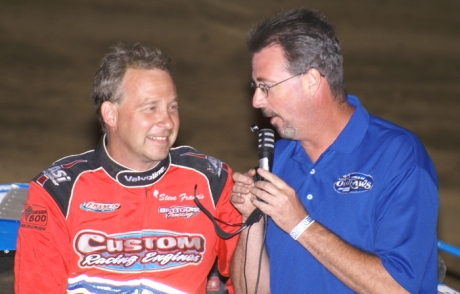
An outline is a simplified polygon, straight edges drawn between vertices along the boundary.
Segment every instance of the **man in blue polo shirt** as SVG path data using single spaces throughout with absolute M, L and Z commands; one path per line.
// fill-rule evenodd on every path
M 345 94 L 341 49 L 332 27 L 318 13 L 303 9 L 279 13 L 256 26 L 249 34 L 248 44 L 252 57 L 254 87 L 253 106 L 260 109 L 283 138 L 276 143 L 272 173 L 261 169 L 256 170 L 266 181 L 253 182 L 254 169 L 244 174 L 235 173 L 232 201 L 245 220 L 256 206 L 268 216 L 241 233 L 232 264 L 232 279 L 237 293 L 436 293 L 437 281 L 437 242 L 436 227 L 438 206 L 437 181 L 434 166 L 419 139 L 409 131 L 367 113 L 356 97 Z

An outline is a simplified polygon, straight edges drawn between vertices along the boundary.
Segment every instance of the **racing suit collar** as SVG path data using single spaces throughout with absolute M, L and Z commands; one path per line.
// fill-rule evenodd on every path
M 135 171 L 120 164 L 110 157 L 106 149 L 106 135 L 104 135 L 95 149 L 96 155 L 100 157 L 100 161 L 103 168 L 112 178 L 124 186 L 133 187 L 143 187 L 151 185 L 161 179 L 168 169 L 170 165 L 170 153 L 166 158 L 162 160 L 152 169 L 144 171 Z

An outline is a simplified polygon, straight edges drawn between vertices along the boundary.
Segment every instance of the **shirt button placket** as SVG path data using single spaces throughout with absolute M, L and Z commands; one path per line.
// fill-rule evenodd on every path
M 307 197 L 308 200 L 312 200 L 313 199 L 313 195 L 312 194 L 308 194 Z M 315 170 L 314 168 L 310 170 L 310 174 L 313 175 L 314 175 L 316 171 Z

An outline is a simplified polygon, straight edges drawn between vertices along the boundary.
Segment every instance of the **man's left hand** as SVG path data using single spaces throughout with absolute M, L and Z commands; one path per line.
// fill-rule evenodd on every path
M 251 192 L 253 194 L 251 200 L 255 206 L 259 208 L 265 213 L 270 216 L 275 223 L 283 230 L 289 234 L 299 222 L 307 216 L 307 213 L 296 194 L 295 190 L 281 179 L 268 171 L 259 168 L 257 171 L 260 176 L 266 180 L 256 182 Z

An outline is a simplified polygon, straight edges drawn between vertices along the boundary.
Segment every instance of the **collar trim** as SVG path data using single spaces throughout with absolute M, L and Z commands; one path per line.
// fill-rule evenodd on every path
M 96 149 L 97 154 L 100 156 L 102 166 L 104 169 L 111 177 L 122 185 L 130 187 L 143 187 L 151 185 L 160 180 L 169 168 L 170 164 L 170 153 L 166 158 L 162 160 L 153 168 L 145 171 L 139 171 L 133 170 L 120 164 L 110 157 L 106 148 L 106 135 L 104 135 Z

